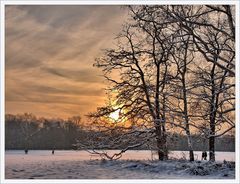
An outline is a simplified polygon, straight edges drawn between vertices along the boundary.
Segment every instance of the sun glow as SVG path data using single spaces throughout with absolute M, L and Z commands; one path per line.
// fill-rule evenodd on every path
M 117 110 L 113 112 L 109 115 L 109 118 L 114 121 L 118 121 L 120 114 L 120 109 Z

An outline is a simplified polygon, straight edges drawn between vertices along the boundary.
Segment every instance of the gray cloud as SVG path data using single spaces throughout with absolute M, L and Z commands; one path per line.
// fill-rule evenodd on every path
M 80 70 L 82 69 L 77 70 L 71 69 L 51 68 L 44 67 L 43 70 L 54 75 L 69 79 L 71 79 L 79 82 L 94 83 L 99 83 L 103 81 L 103 78 L 97 77 L 97 76 L 93 69 L 86 69 Z
M 39 106 L 39 111 L 51 106 L 46 104 L 58 104 L 55 113 L 51 108 L 52 115 L 56 115 L 59 110 L 69 109 L 64 113 L 70 115 L 74 112 L 80 111 L 87 112 L 95 108 L 96 105 L 104 102 L 104 93 L 103 89 L 105 85 L 100 77 L 101 73 L 98 69 L 92 67 L 95 58 L 101 54 L 101 49 L 111 47 L 113 38 L 120 30 L 123 22 L 126 17 L 126 11 L 117 6 L 89 6 L 77 5 L 71 6 L 33 5 L 22 5 L 18 6 L 8 5 L 6 9 L 6 49 L 6 111 L 10 113 L 29 110 L 32 111 L 32 106 L 37 107 L 36 102 Z M 77 111 L 70 108 L 71 104 L 77 106 Z M 19 109 L 20 104 L 25 108 Z M 43 103 L 40 108 L 39 103 Z M 69 104 L 68 108 L 65 104 Z
M 99 6 L 85 5 L 84 6 L 78 5 L 66 5 L 68 6 L 60 5 L 47 5 L 49 6 L 41 5 L 25 5 L 19 7 L 19 9 L 24 10 L 27 16 L 31 17 L 41 24 L 47 24 L 52 27 L 62 29 L 73 30 L 70 28 L 75 27 L 82 26 L 82 28 L 98 29 L 101 28 L 106 27 L 107 22 L 111 22 L 116 16 L 118 19 L 119 13 L 122 14 L 122 10 L 120 10 L 120 6 L 98 5 Z

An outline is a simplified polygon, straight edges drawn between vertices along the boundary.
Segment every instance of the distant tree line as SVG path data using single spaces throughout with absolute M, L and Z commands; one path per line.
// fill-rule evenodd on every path
M 7 114 L 5 118 L 5 145 L 7 150 L 12 149 L 33 149 L 37 150 L 44 149 L 67 149 L 65 150 L 74 149 L 91 149 L 94 142 L 98 142 L 96 145 L 95 149 L 123 149 L 127 144 L 127 140 L 125 138 L 126 144 L 115 144 L 110 147 L 100 147 L 99 142 L 104 142 L 109 141 L 106 145 L 110 145 L 114 137 L 119 137 L 121 134 L 121 132 L 113 132 L 110 134 L 107 132 L 99 132 L 94 130 L 90 127 L 84 126 L 80 116 L 75 116 L 70 118 L 66 120 L 60 119 L 56 119 L 38 118 L 32 114 L 25 113 L 16 115 Z M 188 146 L 187 137 L 181 134 L 172 133 L 168 140 L 169 148 L 171 150 L 188 150 Z M 216 144 L 216 151 L 235 151 L 234 146 L 234 140 L 235 140 L 233 135 L 228 135 L 217 139 Z M 194 150 L 207 150 L 207 141 L 201 138 L 199 140 L 199 135 L 193 136 Z M 134 149 L 149 149 L 148 145 L 144 145 Z M 83 146 L 75 147 L 76 143 Z M 155 141 L 152 141 L 151 145 L 154 145 Z M 94 139 L 94 137 L 98 137 L 98 140 Z
M 38 118 L 32 114 L 25 113 L 23 114 L 13 115 L 7 114 L 5 118 L 5 139 L 6 149 L 71 149 L 73 144 L 76 142 L 76 139 L 83 139 L 85 132 L 81 126 L 81 119 L 78 115 L 67 120 L 59 119 L 54 119 Z

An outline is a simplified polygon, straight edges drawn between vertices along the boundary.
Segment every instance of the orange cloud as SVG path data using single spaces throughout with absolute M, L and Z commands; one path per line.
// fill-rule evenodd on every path
M 103 80 L 101 71 L 92 66 L 96 57 L 100 56 L 102 49 L 111 47 L 113 44 L 112 40 L 121 29 L 123 23 L 127 16 L 126 10 L 118 6 L 93 6 L 77 5 L 73 6 L 31 5 L 21 5 L 17 6 L 9 5 L 6 8 L 6 15 L 5 19 L 6 25 L 6 59 L 5 63 L 6 69 L 6 113 L 16 113 L 31 112 L 39 116 L 56 117 L 66 117 L 80 114 L 83 115 L 96 109 L 96 107 L 104 104 L 105 96 L 104 89 L 106 86 Z

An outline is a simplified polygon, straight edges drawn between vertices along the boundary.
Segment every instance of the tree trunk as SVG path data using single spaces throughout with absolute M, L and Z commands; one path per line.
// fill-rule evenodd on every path
M 157 144 L 158 154 L 159 160 L 167 160 L 168 156 L 167 149 L 167 143 L 165 134 L 165 126 L 163 123 L 164 120 L 165 122 L 165 117 L 161 118 L 160 117 L 160 104 L 159 100 L 160 92 L 160 62 L 155 64 L 157 68 L 156 75 L 156 85 L 155 102 L 155 111 L 156 117 L 155 121 L 156 133 Z M 164 106 L 162 110 L 164 114 L 164 110 L 165 112 Z M 164 85 L 162 88 L 163 88 L 162 90 L 164 89 Z M 163 105 L 165 102 L 164 100 Z
M 185 124 L 187 125 L 187 128 L 186 132 L 188 143 L 189 155 L 189 159 L 190 161 L 194 161 L 194 153 L 192 143 L 192 138 L 190 134 L 189 128 L 189 124 Z
M 156 129 L 156 133 L 158 153 L 159 160 L 167 160 L 168 158 L 168 153 L 167 140 L 167 136 L 165 128 L 165 100 L 165 96 L 163 96 L 163 109 L 162 107 L 163 112 L 161 120 L 159 119 L 155 120 Z
M 194 153 L 192 149 L 190 149 L 189 152 L 190 157 L 190 161 L 194 161 Z
M 192 138 L 191 137 L 189 125 L 188 118 L 185 119 L 186 123 L 186 133 L 188 142 L 189 156 L 190 161 L 194 161 L 194 155 L 192 143 Z
M 163 154 L 163 158 L 164 160 L 168 160 L 168 152 L 167 141 L 167 137 L 164 131 L 163 133 L 162 140 Z
M 209 160 L 211 161 L 215 161 L 215 136 L 214 138 L 215 132 L 215 119 L 216 113 L 212 113 L 210 117 L 210 131 L 209 146 Z
M 192 140 L 190 135 L 187 136 L 188 140 L 188 144 L 189 152 L 189 157 L 190 161 L 194 161 L 194 154 L 192 144 Z
M 169 159 L 168 158 L 168 154 L 167 143 L 166 135 L 162 133 L 161 128 L 156 127 L 157 136 L 156 140 L 157 139 L 158 159 L 162 161 L 165 160 Z
M 210 130 L 209 147 L 209 160 L 211 161 L 215 161 L 215 136 L 214 138 L 215 133 L 215 129 L 216 109 L 216 105 L 217 105 L 215 101 L 216 97 L 215 74 L 215 69 L 216 65 L 214 63 L 212 68 L 211 75 L 211 95 L 210 114 Z
M 194 155 L 193 151 L 192 140 L 190 130 L 189 122 L 188 107 L 187 90 L 186 84 L 185 75 L 187 71 L 187 51 L 189 50 L 185 49 L 184 60 L 184 65 L 183 70 L 184 71 L 180 72 L 182 76 L 181 83 L 182 81 L 183 93 L 184 110 L 183 114 L 184 114 L 185 129 L 187 137 L 188 142 L 189 156 L 190 161 L 194 161 Z M 188 41 L 186 44 L 186 48 L 188 48 Z
M 215 138 L 214 137 L 210 137 L 209 140 L 209 160 L 211 161 L 215 161 Z
M 163 108 L 162 119 L 161 123 L 162 131 L 162 144 L 164 155 L 164 159 L 167 160 L 168 158 L 168 153 L 167 140 L 167 136 L 165 127 L 166 121 L 166 98 L 164 92 L 163 95 L 163 105 L 162 110 Z

